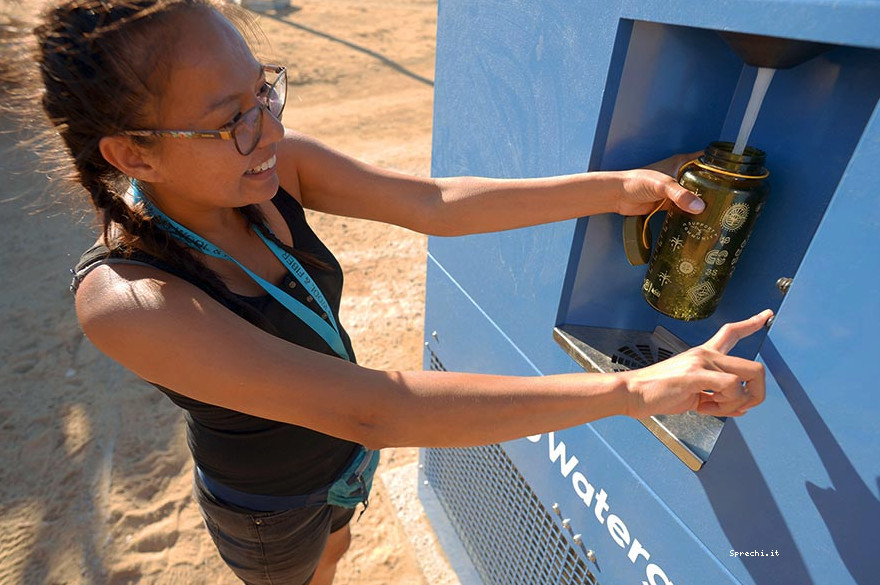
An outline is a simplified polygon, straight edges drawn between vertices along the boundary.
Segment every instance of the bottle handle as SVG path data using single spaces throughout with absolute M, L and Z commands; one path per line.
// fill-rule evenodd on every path
M 631 266 L 645 265 L 648 261 L 650 256 L 650 248 L 643 243 L 643 234 L 646 234 L 648 239 L 652 239 L 650 228 L 647 223 L 648 216 L 626 216 L 623 221 L 623 240 L 624 250 L 627 260 Z
M 631 266 L 645 265 L 650 259 L 652 236 L 649 224 L 649 219 L 666 205 L 665 199 L 650 213 L 645 216 L 625 216 L 623 223 L 623 244 L 627 260 Z M 699 159 L 694 159 L 684 164 L 679 168 L 676 179 L 679 183 L 687 168 L 697 163 Z

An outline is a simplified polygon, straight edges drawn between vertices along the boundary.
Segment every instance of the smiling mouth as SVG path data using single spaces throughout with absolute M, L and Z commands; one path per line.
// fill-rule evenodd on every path
M 275 167 L 277 159 L 275 155 L 257 167 L 250 169 L 245 172 L 245 175 L 252 175 L 261 173 L 269 170 Z

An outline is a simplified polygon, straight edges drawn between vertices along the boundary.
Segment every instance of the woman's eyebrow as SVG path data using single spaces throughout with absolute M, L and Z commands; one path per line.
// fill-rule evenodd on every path
M 205 110 L 203 115 L 206 116 L 218 109 L 228 104 L 239 100 L 241 94 L 235 93 L 223 97 L 211 103 Z M 264 76 L 263 65 L 258 65 L 257 75 L 256 77 L 257 83 Z

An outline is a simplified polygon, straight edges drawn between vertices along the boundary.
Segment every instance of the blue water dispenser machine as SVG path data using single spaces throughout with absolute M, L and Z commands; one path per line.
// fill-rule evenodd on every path
M 637 167 L 719 142 L 759 149 L 764 153 L 770 191 L 717 307 L 708 317 L 687 321 L 660 313 L 645 301 L 646 266 L 627 262 L 623 219 L 613 213 L 506 232 L 429 240 L 424 364 L 431 369 L 533 376 L 578 371 L 618 371 L 646 366 L 704 342 L 725 322 L 741 320 L 767 307 L 777 313 L 772 326 L 738 344 L 733 353 L 766 365 L 767 400 L 743 418 L 725 419 L 691 414 L 637 420 L 621 417 L 485 447 L 422 450 L 420 495 L 449 558 L 465 585 L 873 584 L 880 583 L 880 453 L 877 332 L 880 327 L 880 112 L 880 4 L 870 0 L 744 2 L 548 0 L 542 2 L 442 0 L 439 5 L 432 173 L 436 176 L 532 177 Z M 653 235 L 662 232 L 662 212 L 647 221 Z M 725 230 L 745 217 L 730 211 Z M 711 260 L 721 263 L 735 256 L 715 252 Z

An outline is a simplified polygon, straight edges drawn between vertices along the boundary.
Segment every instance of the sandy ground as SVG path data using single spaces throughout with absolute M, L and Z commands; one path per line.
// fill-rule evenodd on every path
M 0 135 L 0 270 L 0 580 L 1 584 L 36 583 L 237 583 L 216 553 L 190 496 L 192 464 L 185 444 L 182 414 L 159 393 L 99 354 L 82 335 L 75 320 L 67 270 L 95 235 L 90 223 L 64 207 L 34 206 L 43 191 L 54 188 L 29 149 L 21 147 L 21 136 Z M 373 163 L 420 175 L 429 174 L 436 0 L 303 0 L 278 13 L 270 1 L 244 3 L 256 14 L 269 40 L 264 59 L 291 67 L 291 94 L 284 123 L 313 135 L 336 148 Z M 341 320 L 352 335 L 361 363 L 375 369 L 421 369 L 426 238 L 402 229 L 362 221 L 311 214 L 310 220 L 342 263 L 347 275 Z M 353 526 L 354 542 L 338 573 L 336 584 L 420 584 L 446 582 L 442 567 L 427 573 L 410 543 L 382 481 L 377 481 L 369 511 Z M 379 475 L 416 466 L 416 449 L 386 451 Z M 0 26 L 27 16 L 39 2 L 0 0 Z

